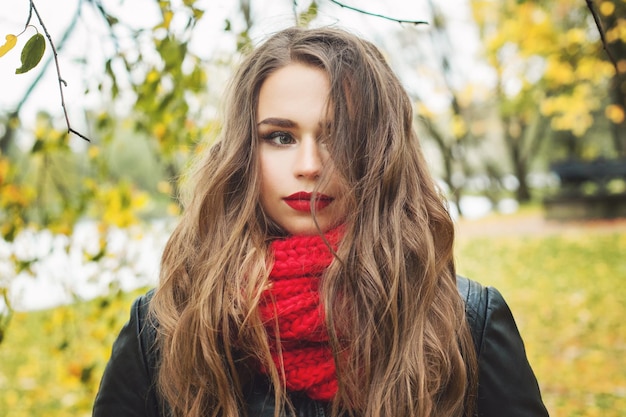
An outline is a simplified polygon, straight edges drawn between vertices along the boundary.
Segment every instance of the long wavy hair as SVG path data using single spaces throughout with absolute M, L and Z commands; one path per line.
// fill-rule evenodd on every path
M 272 361 L 266 331 L 256 308 L 267 282 L 272 260 L 268 258 L 268 242 L 282 232 L 265 217 L 259 203 L 260 186 L 256 113 L 260 86 L 271 73 L 291 63 L 301 63 L 323 69 L 330 80 L 328 147 L 335 168 L 332 175 L 339 175 L 347 187 L 348 207 L 344 235 L 331 264 L 323 276 L 320 289 L 340 386 L 331 406 L 332 414 L 368 417 L 443 417 L 471 415 L 476 387 L 476 357 L 462 302 L 457 291 L 453 253 L 454 228 L 445 204 L 427 168 L 414 129 L 411 100 L 377 48 L 365 40 L 336 28 L 306 29 L 292 28 L 277 32 L 247 56 L 229 85 L 221 137 L 195 165 L 182 217 L 167 244 L 162 258 L 160 283 L 150 306 L 158 323 L 160 357 L 157 386 L 160 395 L 175 417 L 225 416 L 234 417 L 245 413 L 243 386 L 260 365 L 268 370 L 280 413 L 290 409 L 281 374 Z

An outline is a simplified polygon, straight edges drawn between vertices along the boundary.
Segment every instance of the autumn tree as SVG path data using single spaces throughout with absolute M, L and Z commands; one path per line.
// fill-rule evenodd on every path
M 605 31 L 606 52 L 605 59 L 610 59 L 613 63 L 616 70 L 610 84 L 609 89 L 611 103 L 605 110 L 606 117 L 610 120 L 615 149 L 620 156 L 626 157 L 626 119 L 625 115 L 626 103 L 626 0 L 613 0 L 611 1 L 602 1 L 598 7 L 600 24 Z
M 482 88 L 477 81 L 470 78 L 466 67 L 469 62 L 459 60 L 459 46 L 458 33 L 454 33 L 455 28 L 439 5 L 432 1 L 428 1 L 429 19 L 429 29 L 417 37 L 422 43 L 421 55 L 416 61 L 425 63 L 428 69 L 424 72 L 425 78 L 437 86 L 436 91 L 447 105 L 443 106 L 432 105 L 427 94 L 413 93 L 418 101 L 417 110 L 419 125 L 425 132 L 425 140 L 435 145 L 440 155 L 441 177 L 447 187 L 449 196 L 455 204 L 460 215 L 464 215 L 461 200 L 466 189 L 469 177 L 489 174 L 491 167 L 488 159 L 494 155 L 481 152 L 481 147 L 486 141 L 485 119 L 488 117 L 477 94 Z M 405 51 L 415 44 L 415 40 L 399 34 L 400 39 L 403 39 Z M 497 191 L 488 195 L 494 203 L 498 198 Z M 407 59 L 406 51 L 402 59 Z
M 550 140 L 566 144 L 570 156 L 587 157 L 607 152 L 585 136 L 597 120 L 605 117 L 605 112 L 613 114 L 615 108 L 607 108 L 607 94 L 610 79 L 614 76 L 614 68 L 603 56 L 599 35 L 584 2 L 556 1 L 514 1 L 472 0 L 473 13 L 484 41 L 486 58 L 495 71 L 497 82 L 494 96 L 500 116 L 503 137 L 514 174 L 519 182 L 517 197 L 519 201 L 528 201 L 531 196 L 528 175 L 542 145 Z M 613 121 L 620 118 L 612 115 Z
M 214 120 L 215 97 L 235 53 L 249 42 L 247 31 L 252 23 L 248 0 L 242 0 L 224 25 L 224 40 L 230 43 L 229 52 L 208 59 L 189 46 L 206 13 L 193 1 L 175 2 L 155 1 L 146 13 L 157 17 L 147 28 L 133 24 L 99 0 L 77 1 L 76 9 L 64 10 L 71 18 L 59 37 L 54 37 L 48 32 L 46 16 L 37 9 L 37 2 L 22 1 L 24 25 L 4 34 L 6 41 L 0 45 L 0 56 L 21 55 L 22 64 L 15 76 L 27 71 L 37 74 L 15 107 L 0 115 L 0 239 L 11 244 L 24 230 L 43 230 L 70 237 L 79 219 L 90 218 L 98 223 L 98 232 L 92 238 L 100 248 L 83 253 L 85 262 L 102 262 L 108 252 L 109 234 L 114 228 L 125 228 L 137 223 L 150 212 L 163 216 L 166 205 L 171 213 L 177 213 L 176 190 L 180 169 L 194 153 L 201 138 L 215 136 L 218 127 Z M 59 109 L 63 110 L 60 118 L 40 111 L 34 125 L 21 124 L 21 112 L 44 73 L 57 71 L 60 92 Z M 93 38 L 105 57 L 102 70 L 95 77 L 91 53 L 72 62 L 76 66 L 84 66 L 87 78 L 65 80 L 63 63 L 58 60 L 68 43 L 86 33 Z M 14 272 L 0 277 L 0 324 L 0 343 L 11 313 L 10 291 L 12 279 L 22 272 L 31 273 L 40 259 L 35 255 L 27 258 L 12 252 L 7 260 L 12 263 Z M 97 96 L 102 105 L 83 109 L 84 118 L 69 117 L 67 109 L 71 104 L 62 99 L 67 82 L 83 84 L 86 95 Z M 152 176 L 139 181 L 133 166 L 148 159 L 153 165 Z M 66 252 L 70 251 L 71 239 L 66 239 Z M 128 161 L 125 167 L 118 165 L 121 159 Z

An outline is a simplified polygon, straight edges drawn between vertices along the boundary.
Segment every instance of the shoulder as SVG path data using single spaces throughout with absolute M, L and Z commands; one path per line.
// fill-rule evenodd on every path
M 479 385 L 477 401 L 479 415 L 486 417 L 501 416 L 504 409 L 508 417 L 546 417 L 547 412 L 543 403 L 536 378 L 526 355 L 524 344 L 510 309 L 500 292 L 492 287 L 487 287 L 463 277 L 457 277 L 457 288 L 465 304 L 465 311 L 474 342 L 478 359 Z
M 466 316 L 473 338 L 477 354 L 480 355 L 482 348 L 483 337 L 489 314 L 494 308 L 501 308 L 503 305 L 508 311 L 508 308 L 501 294 L 495 288 L 484 286 L 478 282 L 461 276 L 457 276 L 457 289 L 464 303 Z
M 502 303 L 506 304 L 503 297 L 496 288 L 488 286 L 484 286 L 480 283 L 462 276 L 456 276 L 457 288 L 466 305 L 466 308 L 469 308 L 476 312 L 487 308 L 488 304 L 498 303 Z
M 140 349 L 146 360 L 146 365 L 151 375 L 156 367 L 156 342 L 158 323 L 156 319 L 152 314 L 150 308 L 150 304 L 156 289 L 152 289 L 144 294 L 136 298 L 131 308 L 131 321 L 135 318 L 136 328 L 136 333 L 138 337 L 140 345 Z
M 128 321 L 124 326 L 114 346 L 114 351 L 117 345 L 126 346 L 130 345 L 135 353 L 139 353 L 147 373 L 150 374 L 153 369 L 153 357 L 156 344 L 156 336 L 158 325 L 150 310 L 150 303 L 154 295 L 155 289 L 151 289 L 144 294 L 139 296 L 134 300 L 130 309 L 130 315 Z
M 110 358 L 102 376 L 99 389 L 94 402 L 93 417 L 118 416 L 144 416 L 155 417 L 160 415 L 154 384 L 155 373 L 157 361 L 156 340 L 156 321 L 151 319 L 149 307 L 154 291 L 152 290 L 136 298 L 131 307 L 129 319 L 123 327 L 113 345 Z
M 144 294 L 137 297 L 134 301 L 131 308 L 131 321 L 134 317 L 136 319 L 138 324 L 142 327 L 149 323 L 153 323 L 154 321 L 150 314 L 150 304 L 156 290 L 157 289 L 152 288 Z

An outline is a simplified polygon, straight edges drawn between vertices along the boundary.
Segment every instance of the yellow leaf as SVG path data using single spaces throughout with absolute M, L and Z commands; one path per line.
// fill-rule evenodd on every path
M 606 39 L 608 43 L 612 43 L 621 40 L 622 42 L 626 42 L 626 19 L 618 19 L 616 25 L 611 29 L 606 31 Z
M 157 123 L 154 128 L 153 131 L 154 136 L 159 140 L 162 140 L 167 132 L 167 128 L 165 124 L 163 123 Z
M 575 76 L 574 69 L 569 62 L 561 61 L 557 59 L 548 59 L 547 68 L 546 66 L 545 75 L 546 79 L 550 81 L 559 85 L 564 85 L 573 83 L 575 80 Z
M 160 73 L 153 69 L 147 74 L 146 78 L 146 82 L 151 83 L 155 82 L 156 81 L 160 78 Z
M 170 203 L 167 207 L 167 213 L 170 215 L 175 216 L 180 215 L 181 211 L 179 206 L 178 205 L 174 203 Z
M 599 9 L 600 9 L 601 14 L 605 16 L 609 16 L 613 13 L 615 9 L 615 5 L 612 2 L 608 1 L 603 1 L 600 5 Z
M 612 104 L 608 106 L 607 106 L 605 110 L 605 114 L 607 118 L 613 122 L 615 124 L 619 124 L 623 122 L 625 118 L 624 109 L 618 105 Z
M 465 122 L 460 116 L 456 115 L 452 117 L 452 132 L 455 137 L 455 138 L 459 139 L 463 137 L 467 132 L 467 126 Z
M 569 44 L 581 44 L 585 42 L 585 33 L 582 29 L 576 28 L 568 30 L 565 34 L 565 37 Z
M 8 52 L 16 45 L 17 41 L 17 36 L 10 34 L 5 37 L 6 41 L 4 45 L 0 46 L 0 57 L 4 56 L 7 52 Z
M 96 158 L 100 153 L 100 148 L 96 146 L 90 146 L 87 153 L 88 153 L 89 158 L 92 159 Z
M 163 26 L 167 29 L 169 29 L 173 16 L 174 15 L 172 11 L 168 11 L 164 14 L 163 18 L 164 16 Z
M 159 181 L 157 185 L 157 189 L 160 193 L 165 194 L 170 194 L 172 193 L 172 189 L 171 184 L 167 181 Z M 0 166 L 1 168 L 1 164 Z
M 3 184 L 8 175 L 10 166 L 8 160 L 6 159 L 0 159 L 0 186 Z
M 166 30 L 169 30 L 170 25 L 174 15 L 174 13 L 170 10 L 163 12 L 163 21 L 154 27 L 154 29 L 158 29 L 162 28 Z

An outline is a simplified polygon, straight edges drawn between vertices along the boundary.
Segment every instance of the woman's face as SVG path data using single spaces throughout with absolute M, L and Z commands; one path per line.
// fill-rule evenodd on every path
M 327 74 L 318 68 L 298 63 L 292 63 L 272 73 L 261 86 L 257 111 L 257 129 L 260 142 L 258 149 L 261 179 L 260 203 L 266 215 L 290 234 L 318 234 L 311 210 L 311 199 L 314 203 L 315 215 L 319 225 L 324 232 L 340 224 L 345 219 L 345 193 L 337 175 L 333 173 L 333 165 L 322 136 L 323 128 L 330 121 L 326 119 L 326 106 L 330 88 Z M 330 174 L 321 179 L 322 170 L 327 170 Z

